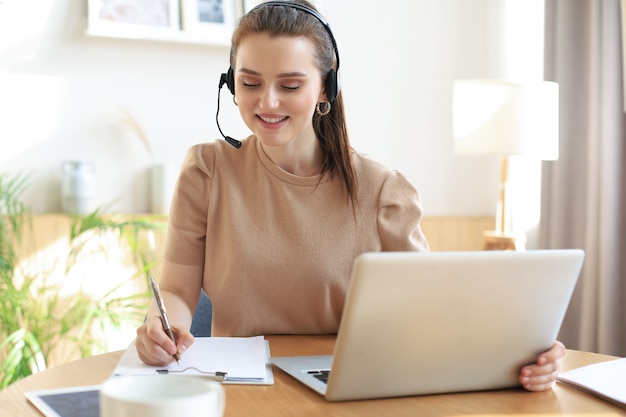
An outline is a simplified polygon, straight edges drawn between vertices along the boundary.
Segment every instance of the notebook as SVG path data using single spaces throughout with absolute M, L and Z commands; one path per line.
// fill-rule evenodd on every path
M 557 380 L 574 386 L 622 407 L 626 407 L 626 357 L 622 357 L 577 368 L 560 374 Z
M 337 401 L 499 389 L 519 386 L 518 377 L 521 366 L 534 362 L 540 353 L 550 348 L 555 341 L 581 269 L 584 257 L 582 249 L 563 250 L 444 252 L 423 253 L 407 252 L 365 253 L 355 259 L 343 314 L 332 356 L 286 357 L 272 357 L 272 363 L 332 401 Z M 330 370 L 327 383 L 321 381 L 326 370 Z
M 270 358 L 269 342 L 261 336 L 253 337 L 196 337 L 194 342 L 181 357 L 180 364 L 173 362 L 166 367 L 145 365 L 139 358 L 134 341 L 129 346 L 123 354 L 113 372 L 113 376 L 132 375 L 173 374 L 202 376 L 218 380 L 226 384 L 272 385 L 274 381 Z

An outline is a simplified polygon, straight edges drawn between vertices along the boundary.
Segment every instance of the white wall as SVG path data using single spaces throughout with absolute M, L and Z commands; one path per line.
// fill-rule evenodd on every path
M 494 212 L 497 193 L 497 160 L 487 158 L 494 163 L 454 155 L 452 151 L 451 112 L 451 88 L 453 79 L 494 76 L 493 41 L 496 26 L 490 13 L 493 8 L 490 1 L 476 0 L 397 0 L 384 7 L 381 2 L 352 0 L 318 2 L 332 23 L 342 58 L 342 77 L 352 140 L 355 147 L 404 172 L 421 192 L 426 212 L 432 215 L 490 215 Z
M 66 159 L 89 159 L 96 163 L 99 206 L 119 199 L 110 211 L 140 213 L 149 211 L 149 168 L 154 161 L 179 165 L 189 145 L 219 137 L 215 122 L 217 84 L 221 73 L 228 68 L 228 51 L 225 47 L 97 38 L 84 36 L 85 0 L 4 0 L 0 5 L 0 172 L 31 172 L 32 183 L 25 197 L 35 212 L 59 212 L 60 164 Z M 455 156 L 451 149 L 451 84 L 455 78 L 495 76 L 494 42 L 497 25 L 492 13 L 494 0 L 394 0 L 388 8 L 373 0 L 317 0 L 317 4 L 329 20 L 338 42 L 341 59 L 341 76 L 353 146 L 404 172 L 420 190 L 427 215 L 493 215 L 497 190 L 498 160 Z M 220 123 L 225 133 L 235 137 L 247 134 L 227 90 L 223 89 Z M 132 113 L 148 134 L 153 151 L 151 156 L 136 138 L 122 128 L 120 108 Z

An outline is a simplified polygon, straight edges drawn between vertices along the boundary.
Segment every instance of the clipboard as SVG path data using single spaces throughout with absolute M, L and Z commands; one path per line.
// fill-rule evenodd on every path
M 123 375 L 148 375 L 156 373 L 165 374 L 202 376 L 220 381 L 224 384 L 273 385 L 274 380 L 270 357 L 269 342 L 262 336 L 254 337 L 197 337 L 193 345 L 181 356 L 180 365 L 174 362 L 165 367 L 146 365 L 139 359 L 134 340 L 123 354 L 114 371 L 112 376 Z

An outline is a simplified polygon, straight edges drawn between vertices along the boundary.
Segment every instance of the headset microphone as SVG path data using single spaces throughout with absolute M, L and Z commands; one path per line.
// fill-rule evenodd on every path
M 223 136 L 224 140 L 234 147 L 236 148 L 240 148 L 242 144 L 241 141 L 235 139 L 229 136 L 224 135 L 220 127 L 219 122 L 220 97 L 221 88 L 227 81 L 227 74 L 221 74 L 220 81 L 218 87 L 217 106 L 216 119 L 216 123 L 220 134 Z

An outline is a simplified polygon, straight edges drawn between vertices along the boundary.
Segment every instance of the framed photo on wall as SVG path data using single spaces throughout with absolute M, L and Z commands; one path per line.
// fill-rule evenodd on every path
M 242 14 L 243 7 L 241 0 L 180 0 L 181 6 L 181 19 L 183 31 L 196 37 L 202 37 L 208 42 L 216 44 L 226 45 L 230 45 L 231 36 L 237 20 Z
M 131 37 L 135 36 L 139 37 L 149 35 L 163 35 L 173 33 L 177 33 L 180 29 L 179 0 L 88 0 L 88 31 L 94 33 L 109 33 L 113 32 Z

